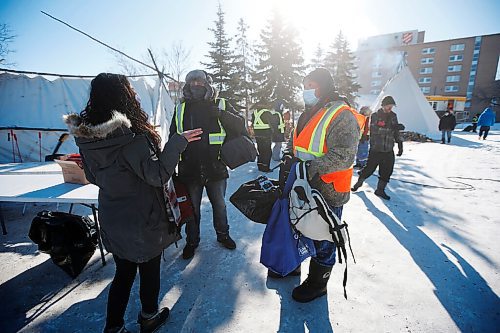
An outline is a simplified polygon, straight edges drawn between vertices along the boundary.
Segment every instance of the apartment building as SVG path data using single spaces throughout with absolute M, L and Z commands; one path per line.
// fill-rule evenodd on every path
M 358 82 L 363 86 L 358 93 L 377 95 L 387 80 L 394 75 L 404 59 L 411 71 L 422 91 L 428 98 L 436 111 L 443 111 L 449 106 L 459 111 L 463 110 L 468 118 L 481 111 L 489 104 L 488 96 L 496 80 L 500 80 L 499 68 L 500 56 L 500 34 L 496 34 L 430 42 L 424 42 L 425 32 L 411 31 L 371 37 L 360 43 L 356 52 L 358 64 Z M 438 104 L 439 99 L 448 103 Z

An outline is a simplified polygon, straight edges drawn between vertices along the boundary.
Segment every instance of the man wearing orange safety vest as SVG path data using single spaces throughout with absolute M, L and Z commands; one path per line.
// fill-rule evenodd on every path
M 319 67 L 306 76 L 303 81 L 304 89 L 303 96 L 306 108 L 299 118 L 297 126 L 289 141 L 283 158 L 287 166 L 293 159 L 306 163 L 310 185 L 320 191 L 334 213 L 341 219 L 343 205 L 348 202 L 350 195 L 350 185 L 357 148 L 364 121 L 364 117 L 360 115 L 345 101 L 336 93 L 333 79 L 329 71 Z M 327 284 L 332 268 L 335 263 L 336 249 L 334 243 L 327 241 L 314 241 L 316 249 L 316 255 L 311 258 L 308 278 L 299 286 L 293 290 L 292 297 L 299 302 L 308 302 L 318 297 L 325 295 L 327 291 Z M 300 272 L 299 266 L 291 275 Z

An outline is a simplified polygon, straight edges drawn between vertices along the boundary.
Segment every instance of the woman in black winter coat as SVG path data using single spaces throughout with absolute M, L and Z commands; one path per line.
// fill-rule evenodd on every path
M 163 195 L 163 185 L 169 180 L 179 160 L 180 155 L 191 141 L 199 140 L 200 128 L 173 135 L 162 150 L 160 146 L 160 137 L 148 121 L 148 115 L 142 110 L 135 93 L 126 77 L 122 75 L 102 73 L 92 80 L 89 100 L 85 109 L 79 115 L 73 114 L 65 117 L 70 133 L 74 135 L 82 157 L 86 176 L 89 181 L 99 187 L 99 215 L 102 239 L 107 250 L 112 253 L 116 266 L 116 272 L 109 291 L 105 332 L 127 332 L 124 323 L 124 315 L 133 283 L 138 269 L 140 276 L 140 296 L 142 308 L 138 318 L 142 332 L 152 332 L 165 322 L 169 314 L 169 308 L 158 309 L 158 300 L 160 281 L 160 259 L 162 250 L 179 238 L 173 221 L 169 217 Z

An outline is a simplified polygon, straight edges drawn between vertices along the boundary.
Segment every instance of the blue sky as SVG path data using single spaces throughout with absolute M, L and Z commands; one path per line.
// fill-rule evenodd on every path
M 208 29 L 215 25 L 217 0 L 148 1 L 48 0 L 31 1 L 25 0 L 1 0 L 0 5 L 0 22 L 8 24 L 18 37 L 11 47 L 16 52 L 11 54 L 9 60 L 16 63 L 15 69 L 74 74 L 93 75 L 103 71 L 118 71 L 117 59 L 111 51 L 42 14 L 41 9 L 138 58 L 144 59 L 148 46 L 154 50 L 169 49 L 172 43 L 179 40 L 191 50 L 190 67 L 200 67 L 208 48 L 207 44 L 212 38 L 212 34 Z M 382 1 L 352 0 L 344 2 L 331 0 L 302 1 L 296 0 L 220 0 L 226 15 L 226 27 L 230 35 L 235 34 L 237 22 L 242 16 L 250 27 L 249 36 L 256 41 L 271 14 L 273 5 L 284 14 L 287 20 L 296 26 L 306 59 L 310 58 L 317 44 L 328 46 L 341 28 L 354 50 L 360 38 L 372 35 L 417 29 L 426 31 L 426 41 L 430 41 L 496 33 L 500 32 L 500 1 L 450 1 L 421 0 L 417 1 L 389 0 Z

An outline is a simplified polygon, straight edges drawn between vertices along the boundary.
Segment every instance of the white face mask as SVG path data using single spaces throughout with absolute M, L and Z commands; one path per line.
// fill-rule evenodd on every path
M 315 96 L 315 89 L 308 89 L 303 91 L 303 98 L 306 106 L 312 106 L 316 104 L 319 100 L 320 99 Z

